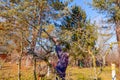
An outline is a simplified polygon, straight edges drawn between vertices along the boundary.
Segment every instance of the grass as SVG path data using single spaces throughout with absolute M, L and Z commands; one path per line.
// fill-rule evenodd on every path
M 94 72 L 93 68 L 81 68 L 81 69 L 77 67 L 69 67 L 68 69 L 68 73 L 71 74 L 70 76 L 72 80 L 93 80 L 94 76 Z M 105 67 L 107 68 L 104 68 L 102 72 L 98 77 L 102 79 L 100 80 L 111 80 L 111 71 L 110 67 Z M 99 69 L 100 68 L 96 69 L 99 70 Z
M 69 66 L 67 69 L 67 77 L 66 75 L 67 80 L 93 80 L 94 75 L 94 71 L 93 68 L 83 68 L 73 67 Z M 4 67 L 0 70 L 0 80 L 17 80 L 17 73 L 18 67 L 17 69 L 17 64 L 15 64 L 5 63 Z M 22 72 L 21 70 L 22 74 L 22 75 L 21 79 L 24 80 L 33 80 L 33 78 L 32 67 L 28 68 L 26 68 L 22 66 Z M 102 72 L 98 77 L 102 79 L 100 80 L 111 80 L 111 67 L 105 67 Z M 97 72 L 99 69 L 101 68 L 97 68 Z M 53 79 L 48 79 L 51 80 Z M 118 78 L 117 80 L 119 80 Z

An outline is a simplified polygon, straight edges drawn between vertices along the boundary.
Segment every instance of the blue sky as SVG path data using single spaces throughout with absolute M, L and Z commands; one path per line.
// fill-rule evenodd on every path
M 100 20 L 103 16 L 104 15 L 100 14 L 95 10 L 93 10 L 93 8 L 86 3 L 92 3 L 92 0 L 73 0 L 73 4 L 78 5 L 84 10 L 85 10 L 87 15 L 87 19 L 91 19 L 92 23 L 93 22 L 97 20 L 99 21 L 99 18 Z
M 94 20 L 98 26 L 99 24 L 100 28 L 103 24 L 104 25 L 101 21 L 104 17 L 105 19 L 105 15 L 98 13 L 98 11 L 94 9 L 89 5 L 86 3 L 92 3 L 92 0 L 73 0 L 72 6 L 73 5 L 75 5 L 73 4 L 80 6 L 84 11 L 85 9 L 85 11 L 87 15 L 87 19 L 90 19 L 93 24 Z M 108 43 L 115 42 L 116 42 L 116 38 L 115 34 L 114 34 L 112 38 L 108 41 Z M 111 31 L 109 32 L 114 32 L 115 33 L 113 28 L 112 30 L 111 28 Z

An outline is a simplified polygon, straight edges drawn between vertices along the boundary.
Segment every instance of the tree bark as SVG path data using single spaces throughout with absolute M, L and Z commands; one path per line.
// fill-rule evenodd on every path
M 118 47 L 119 57 L 120 58 L 120 20 L 116 22 L 116 34 L 118 43 Z M 120 59 L 119 60 L 119 70 L 120 68 Z
M 94 80 L 97 80 L 98 78 L 96 66 L 96 59 L 94 54 L 92 53 L 91 55 L 93 64 L 94 74 Z
M 34 80 L 37 80 L 36 69 L 36 59 L 37 58 L 33 57 L 34 62 L 33 63 L 33 70 L 34 76 Z
M 118 50 L 119 54 L 118 61 L 119 68 L 118 69 L 118 77 L 120 73 L 120 19 L 117 23 L 116 21 L 116 35 L 118 43 Z
M 21 33 L 21 51 L 20 56 L 18 60 L 18 80 L 21 80 L 21 63 L 23 51 L 23 30 Z
M 18 61 L 18 80 L 21 80 L 21 56 Z
M 74 65 L 77 66 L 77 59 L 75 57 L 74 62 L 75 60 Z

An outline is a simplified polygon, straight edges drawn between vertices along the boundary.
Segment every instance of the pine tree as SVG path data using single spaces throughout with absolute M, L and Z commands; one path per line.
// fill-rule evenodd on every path
M 64 17 L 63 22 L 65 24 L 61 25 L 62 30 L 61 33 L 63 41 L 67 41 L 66 42 L 70 43 L 71 49 L 69 46 L 69 50 L 75 61 L 75 62 L 79 60 L 79 59 L 83 60 L 81 59 L 86 59 L 89 55 L 87 51 L 88 51 L 88 48 L 91 48 L 89 49 L 95 51 L 92 49 L 95 49 L 95 40 L 97 39 L 96 35 L 97 35 L 95 30 L 95 26 L 93 24 L 89 24 L 91 23 L 85 18 L 87 17 L 85 11 L 84 11 L 78 6 L 73 6 L 71 10 L 70 9 L 70 14 Z

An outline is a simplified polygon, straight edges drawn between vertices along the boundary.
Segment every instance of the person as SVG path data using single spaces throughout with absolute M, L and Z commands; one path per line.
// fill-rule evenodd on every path
M 61 80 L 65 80 L 66 72 L 66 71 L 68 64 L 69 55 L 65 50 L 63 51 L 60 46 L 60 41 L 55 38 L 54 39 L 56 45 L 55 46 L 55 50 L 57 54 L 58 60 L 57 64 L 55 68 L 56 71 L 59 78 L 61 78 Z M 55 79 L 58 80 L 58 78 Z M 67 49 L 66 48 L 66 50 L 67 50 Z

